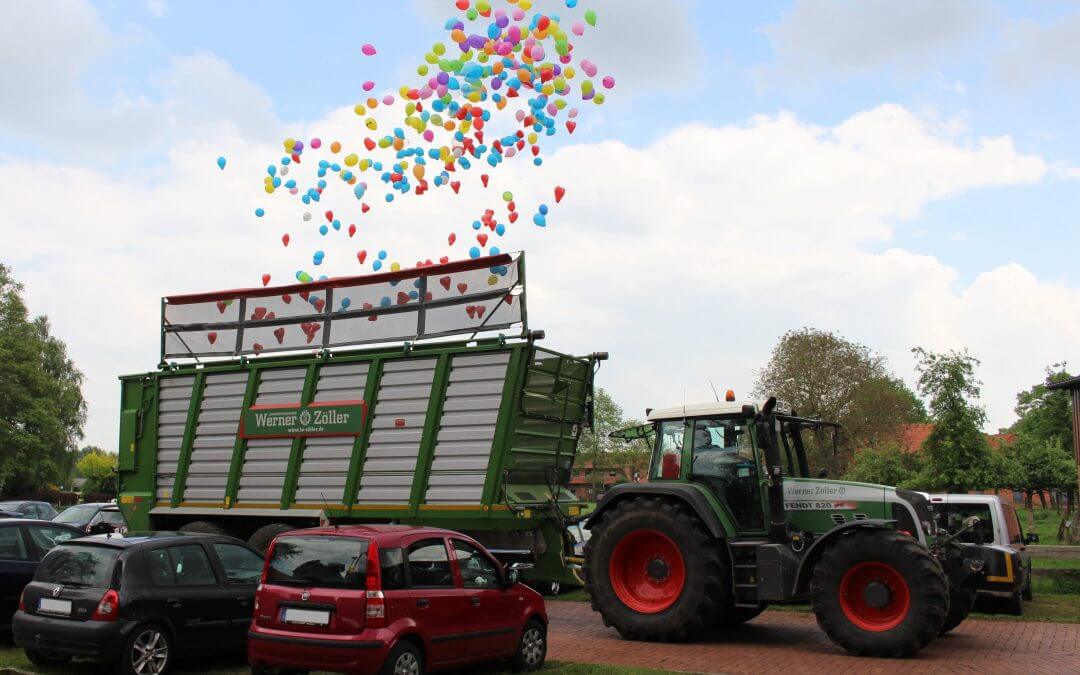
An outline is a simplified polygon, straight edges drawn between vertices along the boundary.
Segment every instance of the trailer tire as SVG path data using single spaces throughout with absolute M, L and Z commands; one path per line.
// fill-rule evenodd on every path
M 180 527 L 178 531 L 188 533 L 207 534 L 227 536 L 235 536 L 227 528 L 211 521 L 202 521 L 201 520 L 187 523 Z
M 692 639 L 714 625 L 722 608 L 730 603 L 729 579 L 723 557 L 723 543 L 712 538 L 699 518 L 686 505 L 651 497 L 637 496 L 616 503 L 589 527 L 594 533 L 585 546 L 584 582 L 593 609 L 601 614 L 604 624 L 615 628 L 624 639 L 674 641 Z
M 273 539 L 280 534 L 296 529 L 297 527 L 283 523 L 273 523 L 264 526 L 255 531 L 248 539 L 248 544 L 260 552 L 265 553 Z
M 951 589 L 949 609 L 945 622 L 938 635 L 944 635 L 951 631 L 961 624 L 967 617 L 974 605 L 976 598 L 976 591 L 968 589 Z
M 940 566 L 923 545 L 911 537 L 892 530 L 867 530 L 856 531 L 837 540 L 824 552 L 815 566 L 811 583 L 811 603 L 819 625 L 833 642 L 854 655 L 884 657 L 907 657 L 922 649 L 940 632 L 949 609 L 948 583 Z

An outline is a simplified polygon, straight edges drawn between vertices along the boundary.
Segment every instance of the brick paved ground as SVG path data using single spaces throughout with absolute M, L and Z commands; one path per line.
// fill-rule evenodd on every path
M 1080 673 L 1080 624 L 968 620 L 947 637 L 938 639 L 910 660 L 875 659 L 852 657 L 828 641 L 810 614 L 767 611 L 738 631 L 699 644 L 668 644 L 624 641 L 611 629 L 606 628 L 586 602 L 548 602 L 550 644 L 548 658 L 552 660 L 645 667 L 688 672 L 728 673 L 798 673 L 827 672 L 833 675 L 847 673 L 944 672 L 1043 673 Z

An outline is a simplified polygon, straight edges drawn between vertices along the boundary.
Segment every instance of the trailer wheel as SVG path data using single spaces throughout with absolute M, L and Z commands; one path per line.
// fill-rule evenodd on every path
M 185 524 L 179 528 L 180 532 L 229 536 L 235 536 L 228 529 L 216 523 L 209 521 L 203 521 L 193 521 Z
M 273 539 L 280 534 L 296 529 L 294 526 L 282 523 L 273 523 L 264 526 L 255 531 L 248 540 L 248 544 L 260 552 L 265 553 Z
M 722 603 L 730 602 L 726 568 L 721 557 L 722 544 L 711 538 L 700 520 L 685 505 L 639 496 L 616 504 L 591 526 L 593 535 L 585 547 L 584 579 L 593 609 L 601 614 L 605 624 L 614 627 L 625 639 L 680 641 L 697 636 L 714 623 Z
M 957 627 L 966 619 L 972 608 L 976 599 L 976 591 L 969 589 L 960 589 L 950 588 L 950 597 L 949 610 L 944 624 L 941 629 L 939 635 L 944 635 Z
M 811 602 L 819 625 L 833 642 L 856 655 L 895 657 L 910 656 L 925 646 L 940 632 L 949 609 L 948 583 L 940 566 L 925 547 L 911 537 L 891 530 L 861 530 L 840 538 L 825 551 L 815 567 L 811 584 Z

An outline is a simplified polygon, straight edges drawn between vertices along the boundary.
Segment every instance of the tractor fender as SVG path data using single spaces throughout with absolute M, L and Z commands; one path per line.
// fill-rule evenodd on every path
M 892 525 L 897 521 L 886 519 L 866 519 L 852 521 L 828 531 L 816 539 L 801 560 L 796 575 L 795 584 L 793 592 L 797 596 L 807 593 L 809 589 L 809 584 L 815 565 L 825 551 L 836 540 L 857 530 L 870 529 L 892 529 Z
M 583 526 L 588 529 L 609 509 L 618 502 L 638 496 L 662 496 L 679 500 L 691 508 L 708 529 L 712 537 L 725 538 L 728 534 L 723 524 L 703 493 L 691 484 L 679 483 L 622 483 L 614 486 L 601 495 L 596 508 Z

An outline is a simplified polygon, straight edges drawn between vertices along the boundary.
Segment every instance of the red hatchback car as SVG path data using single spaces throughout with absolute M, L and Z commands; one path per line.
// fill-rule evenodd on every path
M 333 672 L 415 674 L 446 667 L 456 667 L 479 661 L 509 658 L 517 670 L 537 670 L 546 658 L 546 610 L 541 595 L 517 581 L 517 568 L 506 569 L 477 542 L 459 533 L 437 528 L 391 525 L 320 527 L 279 534 L 268 550 L 262 579 L 255 595 L 254 620 L 249 631 L 248 654 L 253 673 L 287 670 L 325 670 Z

